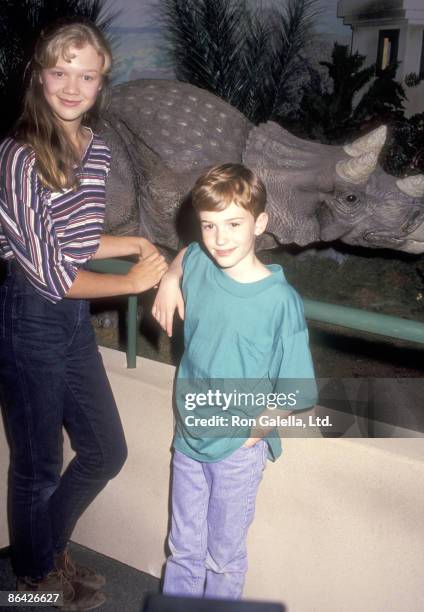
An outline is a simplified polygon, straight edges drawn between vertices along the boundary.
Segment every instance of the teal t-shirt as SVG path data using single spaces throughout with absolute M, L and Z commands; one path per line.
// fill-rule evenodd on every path
M 270 275 L 258 281 L 247 283 L 236 282 L 206 254 L 198 243 L 193 243 L 188 247 L 183 260 L 182 288 L 185 304 L 184 341 L 185 350 L 178 371 L 175 390 L 176 420 L 174 448 L 198 461 L 211 462 L 223 459 L 239 448 L 250 435 L 249 417 L 255 418 L 263 412 L 271 395 L 279 392 L 280 403 L 275 413 L 281 413 L 281 398 L 288 398 L 283 409 L 289 412 L 314 405 L 316 401 L 316 387 L 302 302 L 297 293 L 287 282 L 279 265 L 269 265 Z M 281 453 L 281 444 L 277 431 L 273 430 L 266 438 L 269 448 L 269 458 L 276 459 Z

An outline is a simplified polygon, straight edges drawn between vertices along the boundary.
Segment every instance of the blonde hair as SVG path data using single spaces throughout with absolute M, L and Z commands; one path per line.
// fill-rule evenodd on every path
M 262 181 L 250 170 L 242 164 L 227 163 L 212 168 L 198 179 L 190 192 L 192 205 L 196 211 L 222 211 L 233 202 L 252 213 L 255 219 L 265 210 L 266 200 L 266 189 Z
M 37 172 L 42 184 L 54 191 L 77 187 L 78 183 L 73 169 L 80 161 L 64 130 L 54 115 L 44 96 L 40 80 L 41 70 L 54 67 L 61 56 L 68 62 L 71 58 L 69 51 L 71 47 L 80 49 L 88 44 L 94 47 L 103 59 L 102 74 L 102 86 L 94 106 L 82 119 L 89 124 L 97 115 L 104 102 L 107 88 L 108 74 L 111 68 L 112 56 L 110 46 L 102 33 L 92 22 L 80 20 L 76 21 L 62 21 L 53 24 L 41 32 L 35 48 L 33 57 L 28 67 L 29 73 L 29 83 L 25 93 L 23 113 L 18 121 L 15 136 L 19 141 L 30 146 L 35 151 Z

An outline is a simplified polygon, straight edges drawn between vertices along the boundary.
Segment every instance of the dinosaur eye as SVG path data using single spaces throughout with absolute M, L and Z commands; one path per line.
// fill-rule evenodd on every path
M 348 191 L 340 194 L 335 201 L 335 205 L 339 212 L 344 215 L 352 216 L 359 214 L 361 207 L 361 193 L 356 194 L 356 193 L 352 191 Z

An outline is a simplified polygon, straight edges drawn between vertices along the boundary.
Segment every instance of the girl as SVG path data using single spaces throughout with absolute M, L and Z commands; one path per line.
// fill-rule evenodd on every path
M 166 270 L 166 262 L 151 243 L 140 237 L 116 237 L 101 235 L 105 204 L 105 185 L 110 163 L 110 152 L 106 144 L 85 125 L 102 103 L 111 65 L 111 51 L 103 35 L 91 22 L 68 22 L 57 23 L 40 35 L 29 70 L 30 79 L 24 102 L 24 109 L 13 138 L 7 138 L 0 146 L 0 258 L 7 260 L 7 277 L 0 289 L 0 393 L 11 454 L 9 496 L 10 533 L 13 569 L 18 577 L 17 588 L 24 591 L 63 591 L 65 608 L 72 610 L 89 610 L 103 603 L 105 596 L 99 590 L 105 583 L 103 576 L 73 563 L 66 550 L 68 540 L 79 517 L 111 478 L 120 471 L 127 453 L 122 427 L 89 320 L 89 298 L 139 293 L 156 285 Z M 98 275 L 83 268 L 88 259 L 138 254 L 139 260 L 126 275 Z M 64 424 L 76 455 L 62 475 L 62 428 Z

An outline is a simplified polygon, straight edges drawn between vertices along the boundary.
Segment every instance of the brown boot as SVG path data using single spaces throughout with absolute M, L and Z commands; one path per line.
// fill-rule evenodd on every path
M 96 590 L 100 589 L 105 585 L 106 581 L 104 576 L 87 567 L 82 566 L 76 563 L 71 557 L 66 548 L 62 553 L 55 555 L 55 565 L 56 569 L 63 572 L 65 576 L 73 585 L 77 582 Z
M 53 570 L 41 580 L 35 580 L 25 577 L 19 577 L 17 581 L 17 590 L 23 592 L 59 592 L 63 594 L 63 607 L 59 606 L 63 612 L 80 612 L 95 609 L 106 601 L 106 597 L 103 593 L 85 586 L 80 583 L 72 584 L 64 575 L 62 571 Z

